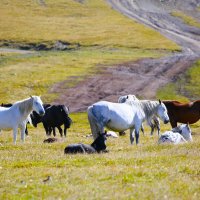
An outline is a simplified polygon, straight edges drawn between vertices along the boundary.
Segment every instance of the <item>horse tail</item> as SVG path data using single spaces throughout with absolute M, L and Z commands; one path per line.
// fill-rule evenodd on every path
M 98 137 L 100 132 L 99 128 L 97 124 L 98 124 L 98 121 L 93 111 L 93 106 L 89 106 L 87 110 L 88 115 L 88 119 L 92 133 L 94 140 L 98 138 L 96 137 Z

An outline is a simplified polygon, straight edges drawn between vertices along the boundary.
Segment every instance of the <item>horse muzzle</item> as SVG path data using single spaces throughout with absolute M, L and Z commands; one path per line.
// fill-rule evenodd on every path
M 39 111 L 39 115 L 41 116 L 44 116 L 45 112 L 46 111 L 41 111 L 43 110 Z
M 170 120 L 164 120 L 164 124 L 167 124 L 169 121 Z

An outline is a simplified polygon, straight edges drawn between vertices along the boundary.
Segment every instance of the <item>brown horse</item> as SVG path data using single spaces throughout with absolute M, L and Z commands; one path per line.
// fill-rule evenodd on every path
M 192 124 L 197 122 L 200 118 L 200 100 L 197 100 L 197 101 L 186 103 L 182 103 L 178 101 L 163 101 L 168 111 L 168 115 L 170 119 L 170 123 L 172 127 L 172 128 L 177 127 L 177 124 L 178 122 L 188 124 L 186 123 Z

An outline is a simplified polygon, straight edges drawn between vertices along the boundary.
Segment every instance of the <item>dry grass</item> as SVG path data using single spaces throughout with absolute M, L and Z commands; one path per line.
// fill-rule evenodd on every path
M 157 145 L 157 134 L 150 138 L 149 129 L 146 129 L 146 134 L 140 136 L 140 145 L 130 145 L 128 133 L 126 136 L 116 139 L 108 138 L 107 146 L 110 152 L 106 154 L 88 155 L 64 155 L 64 149 L 67 144 L 79 142 L 88 144 L 92 142 L 92 138 L 83 137 L 90 132 L 85 112 L 77 114 L 70 114 L 75 123 L 69 131 L 66 139 L 59 143 L 51 144 L 42 144 L 43 139 L 45 139 L 44 129 L 40 126 L 38 129 L 30 128 L 30 135 L 26 140 L 26 144 L 20 144 L 20 141 L 15 147 L 12 143 L 12 136 L 11 132 L 2 132 L 0 139 L 1 144 L 0 149 L 0 199 L 186 199 L 199 199 L 200 195 L 200 181 L 199 177 L 200 173 L 199 167 L 200 157 L 199 158 L 200 143 L 199 128 L 192 127 L 194 143 L 174 146 L 170 145 L 161 146 Z M 51 176 L 52 180 L 48 183 L 42 183 L 47 176 Z M 161 130 L 170 129 L 168 125 L 162 125 Z
M 78 43 L 85 46 L 97 45 L 106 46 L 118 46 L 139 48 L 146 49 L 162 49 L 175 50 L 180 49 L 176 44 L 163 37 L 162 35 L 155 31 L 131 20 L 110 8 L 105 0 L 87 0 L 83 5 L 72 0 L 65 1 L 61 0 L 46 0 L 46 6 L 41 5 L 38 1 L 14 0 L 2 0 L 0 3 L 0 18 L 2 19 L 0 22 L 0 41 L 3 40 L 18 42 L 33 43 L 49 42 L 51 43 L 58 40 L 67 41 L 71 43 Z

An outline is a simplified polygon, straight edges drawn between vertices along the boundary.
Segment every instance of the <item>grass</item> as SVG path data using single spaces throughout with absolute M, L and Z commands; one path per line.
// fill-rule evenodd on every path
M 188 24 L 188 25 L 200 28 L 200 23 L 194 18 L 188 15 L 187 15 L 184 13 L 180 11 L 175 11 L 171 13 L 172 16 L 180 18 L 184 21 L 184 23 Z
M 81 80 L 88 76 L 93 74 L 102 69 L 102 66 L 111 65 L 112 64 L 145 57 L 155 57 L 162 56 L 164 53 L 158 53 L 155 51 L 135 49 L 117 48 L 113 49 L 99 48 L 94 47 L 90 48 L 89 47 L 73 51 L 63 52 L 36 52 L 28 54 L 9 54 L 0 57 L 0 82 L 1 86 L 0 91 L 1 102 L 15 102 L 16 100 L 25 98 L 29 95 L 35 94 L 38 95 L 43 95 L 43 100 L 50 102 L 59 95 L 56 91 L 50 92 L 50 87 L 51 89 L 55 83 L 71 79 L 68 84 L 63 86 L 65 88 L 71 87 Z
M 0 3 L 0 18 L 5 20 L 0 20 L 0 41 L 28 43 L 51 43 L 57 41 L 57 40 L 66 41 L 72 44 L 79 44 L 83 46 L 95 46 L 93 45 L 107 46 L 128 47 L 144 49 L 157 49 L 180 50 L 180 48 L 174 43 L 165 38 L 159 33 L 155 31 L 129 19 L 110 8 L 106 1 L 102 0 L 88 0 L 81 4 L 73 0 L 64 1 L 62 0 L 46 0 L 46 6 L 41 5 L 38 1 L 12 0 L 2 0 Z
M 199 97 L 200 92 L 199 88 L 200 80 L 199 81 L 200 73 L 200 60 L 199 60 L 184 73 L 176 82 L 177 83 L 170 83 L 165 86 L 161 88 L 157 91 L 157 98 L 164 99 L 177 99 L 183 102 L 186 102 L 190 100 L 197 100 Z
M 169 145 L 161 146 L 157 145 L 157 135 L 150 137 L 148 128 L 145 129 L 145 135 L 140 135 L 140 145 L 130 145 L 129 139 L 128 135 L 116 139 L 108 138 L 107 145 L 110 152 L 106 154 L 84 155 L 64 155 L 64 149 L 68 144 L 73 143 L 80 142 L 88 144 L 92 142 L 92 138 L 83 137 L 90 132 L 88 123 L 86 113 L 71 114 L 74 123 L 68 132 L 67 138 L 60 142 L 53 144 L 41 144 L 45 137 L 44 130 L 40 125 L 37 129 L 33 128 L 29 128 L 29 136 L 26 140 L 26 144 L 20 144 L 19 139 L 17 145 L 12 145 L 12 136 L 11 132 L 2 132 L 0 139 L 0 156 L 0 199 L 104 199 L 198 199 L 200 196 L 199 167 L 200 157 L 199 159 L 200 138 L 198 133 L 193 135 L 194 140 L 193 144 L 178 145 L 178 146 Z M 52 181 L 46 184 L 42 181 L 48 176 L 52 176 Z M 162 124 L 161 128 L 162 132 L 170 127 Z M 192 130 L 197 133 L 200 128 L 194 128 Z

